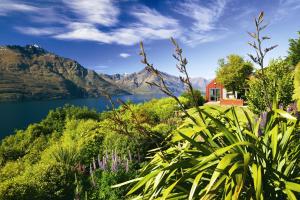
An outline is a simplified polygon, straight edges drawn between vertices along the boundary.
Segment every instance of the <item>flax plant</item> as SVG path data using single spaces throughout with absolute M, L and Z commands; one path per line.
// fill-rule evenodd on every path
M 141 51 L 142 61 L 148 68 L 150 72 L 157 76 L 159 81 L 149 85 L 157 87 L 166 94 L 174 98 L 178 103 L 186 117 L 185 122 L 172 133 L 169 148 L 163 151 L 152 150 L 155 154 L 151 157 L 151 161 L 143 168 L 139 177 L 130 181 L 113 186 L 118 187 L 128 184 L 134 184 L 127 195 L 136 195 L 135 199 L 199 199 L 203 200 L 218 199 L 251 199 L 255 200 L 263 199 L 267 200 L 272 199 L 300 199 L 300 174 L 299 157 L 300 153 L 299 130 L 299 119 L 284 110 L 274 107 L 261 115 L 258 119 L 254 119 L 253 114 L 243 108 L 238 109 L 233 107 L 223 110 L 215 108 L 217 115 L 215 116 L 199 107 L 195 107 L 197 113 L 185 110 L 176 96 L 172 94 L 166 85 L 162 75 L 148 61 L 141 42 Z M 189 87 L 190 82 L 186 69 L 187 61 L 181 57 L 182 51 L 173 38 L 172 40 L 176 52 L 175 59 L 179 61 L 179 71 L 186 76 L 180 79 Z M 259 41 L 258 56 L 252 58 L 259 63 L 262 68 L 262 74 L 264 69 L 263 62 L 265 54 L 276 46 L 261 52 L 261 42 L 259 34 L 253 37 Z M 263 27 L 259 27 L 263 20 L 263 12 L 255 21 L 258 33 Z M 190 91 L 194 91 L 191 86 Z

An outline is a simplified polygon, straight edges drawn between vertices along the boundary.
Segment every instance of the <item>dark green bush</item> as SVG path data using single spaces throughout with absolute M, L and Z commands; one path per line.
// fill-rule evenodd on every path
M 202 95 L 200 90 L 194 90 L 194 97 L 197 103 L 196 107 L 197 106 L 202 106 L 205 102 L 205 100 L 203 96 Z M 189 92 L 184 92 L 181 96 L 187 99 L 188 100 L 186 104 L 184 105 L 188 108 L 190 108 L 194 106 L 193 103 L 193 98 L 191 93 Z

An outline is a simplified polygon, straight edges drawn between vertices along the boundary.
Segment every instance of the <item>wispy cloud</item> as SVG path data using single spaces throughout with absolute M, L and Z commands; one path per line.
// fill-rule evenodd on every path
M 71 23 L 66 27 L 68 31 L 52 36 L 58 39 L 76 40 L 83 40 L 96 41 L 102 43 L 111 44 L 132 45 L 138 43 L 139 41 L 148 39 L 149 40 L 166 39 L 172 37 L 180 35 L 180 28 L 178 23 L 175 19 L 161 15 L 158 11 L 149 8 L 145 6 L 139 8 L 135 8 L 133 12 L 129 14 L 136 18 L 136 21 L 127 25 L 126 27 L 116 28 L 112 27 L 109 31 L 105 31 L 105 32 L 98 28 L 95 24 L 91 23 L 87 23 L 77 22 Z
M 185 0 L 179 4 L 178 8 L 175 9 L 176 12 L 189 18 L 192 20 L 192 24 L 191 28 L 187 28 L 183 36 L 184 42 L 192 46 L 194 46 L 201 43 L 218 40 L 226 35 L 224 33 L 221 35 L 217 33 L 212 33 L 212 31 L 216 31 L 220 30 L 224 31 L 224 28 L 216 26 L 225 9 L 227 2 L 226 0 L 221 0 L 211 1 L 205 5 L 201 4 L 200 0 Z
M 119 56 L 123 58 L 127 58 L 131 56 L 130 54 L 126 53 L 120 53 Z
M 24 34 L 46 36 L 62 40 L 78 40 L 91 41 L 108 44 L 132 45 L 137 43 L 142 40 L 154 40 L 167 39 L 171 37 L 178 38 L 185 43 L 191 46 L 206 42 L 214 41 L 226 36 L 226 34 L 221 34 L 217 33 L 222 29 L 217 24 L 226 6 L 226 0 L 217 0 L 203 6 L 203 1 L 191 0 L 186 0 L 180 3 L 176 12 L 179 13 L 189 19 L 191 26 L 187 27 L 182 20 L 177 19 L 173 16 L 167 16 L 156 10 L 143 5 L 137 5 L 125 11 L 127 16 L 131 17 L 132 21 L 127 22 L 123 22 L 120 16 L 122 11 L 119 6 L 120 2 L 112 0 L 62 0 L 61 5 L 65 9 L 61 9 L 59 5 L 55 5 L 48 7 L 35 7 L 28 4 L 20 4 L 13 0 L 4 0 L 5 4 L 1 1 L 0 5 L 5 5 L 6 13 L 11 11 L 14 7 L 15 11 L 31 11 L 30 18 L 33 22 L 39 24 L 35 27 L 15 27 L 15 29 Z M 17 10 L 16 5 L 22 6 L 23 10 L 20 8 Z
M 175 19 L 171 17 L 168 17 L 163 15 L 157 11 L 153 9 L 151 9 L 145 6 L 140 6 L 140 7 L 135 9 L 131 14 L 134 16 L 145 25 L 146 25 L 153 28 L 158 28 L 175 27 L 179 27 L 178 21 Z
M 218 0 L 211 2 L 211 4 L 205 6 L 200 4 L 200 1 L 196 0 L 189 0 L 181 3 L 177 12 L 190 18 L 193 20 L 193 25 L 192 29 L 195 31 L 199 31 L 201 32 L 206 31 L 210 31 L 216 28 L 215 25 L 217 21 L 218 21 L 224 10 L 226 4 L 226 0 Z
M 118 21 L 118 16 L 120 12 L 119 8 L 116 6 L 115 1 L 109 0 L 63 0 L 63 1 L 76 15 L 78 17 L 80 21 L 88 23 L 104 25 L 104 26 L 108 26 L 115 25 Z
M 1 0 L 0 3 L 0 16 L 6 15 L 10 12 L 36 12 L 40 9 L 39 8 L 31 5 L 21 3 L 17 1 L 7 0 Z
M 94 66 L 90 68 L 92 69 L 98 73 L 102 73 L 106 71 L 109 67 L 105 65 L 97 65 L 99 66 Z
M 63 30 L 60 28 L 48 27 L 50 28 L 45 27 L 45 28 L 26 27 L 15 27 L 15 29 L 22 33 L 32 35 L 40 36 L 44 36 L 56 34 L 61 31 Z
M 278 21 L 282 20 L 282 19 L 291 13 L 297 11 L 299 8 L 300 10 L 300 0 L 279 0 L 279 4 L 276 14 L 275 12 L 274 20 L 273 20 L 275 24 Z

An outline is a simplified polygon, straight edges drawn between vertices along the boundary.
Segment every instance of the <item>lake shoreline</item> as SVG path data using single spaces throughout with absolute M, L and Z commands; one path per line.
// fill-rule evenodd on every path
M 27 127 L 31 124 L 36 123 L 40 121 L 48 115 L 49 111 L 67 105 L 72 105 L 82 107 L 86 107 L 90 109 L 93 109 L 100 113 L 101 112 L 109 110 L 109 101 L 104 97 L 97 98 L 86 98 L 64 99 L 46 100 L 38 101 L 4 102 L 0 102 L 0 111 L 1 109 L 0 118 L 1 123 L 0 128 L 0 139 L 13 134 L 18 130 L 22 130 Z M 113 101 L 118 105 L 117 99 L 121 99 L 123 101 L 131 101 L 134 103 L 141 103 L 156 98 L 160 98 L 165 97 L 165 95 L 157 94 L 155 95 L 120 95 L 112 96 Z

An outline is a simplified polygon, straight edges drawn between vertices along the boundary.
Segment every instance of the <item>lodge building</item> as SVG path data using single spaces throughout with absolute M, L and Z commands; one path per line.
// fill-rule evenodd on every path
M 210 81 L 206 87 L 206 101 L 212 103 L 218 103 L 221 105 L 231 105 L 242 106 L 244 105 L 244 101 L 242 99 L 238 99 L 237 96 L 237 92 L 234 93 L 226 90 L 222 84 L 215 79 L 214 79 Z

